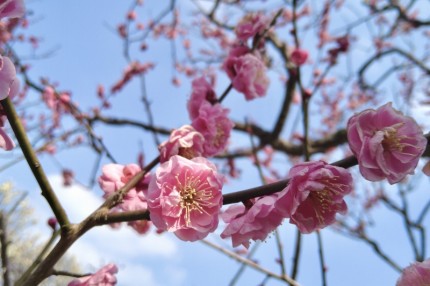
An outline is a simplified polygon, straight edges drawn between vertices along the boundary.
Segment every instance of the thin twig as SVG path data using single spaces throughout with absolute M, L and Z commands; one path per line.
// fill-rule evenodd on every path
M 276 279 L 290 283 L 290 285 L 295 286 L 299 286 L 298 282 L 291 278 L 287 275 L 282 276 L 272 272 L 271 271 L 264 268 L 256 263 L 241 256 L 235 253 L 217 245 L 205 239 L 204 238 L 201 242 L 221 252 L 229 257 L 234 259 L 251 267 L 271 277 Z

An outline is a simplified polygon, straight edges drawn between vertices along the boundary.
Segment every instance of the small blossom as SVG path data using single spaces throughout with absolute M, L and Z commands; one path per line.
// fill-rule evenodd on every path
M 117 281 L 115 275 L 118 271 L 117 265 L 113 264 L 108 264 L 95 273 L 91 275 L 75 279 L 71 281 L 68 285 L 69 286 L 112 286 L 116 285 Z
M 16 76 L 16 72 L 15 67 L 11 60 L 7 57 L 0 56 L 0 101 L 8 97 L 12 97 L 16 95 L 18 91 L 19 86 L 19 82 Z
M 221 191 L 223 179 L 217 172 L 215 165 L 203 157 L 199 157 L 189 160 L 180 156 L 175 155 L 170 158 L 170 160 L 161 164 L 152 178 L 150 182 L 147 194 L 149 208 L 151 220 L 158 229 L 174 232 L 176 236 L 185 241 L 194 241 L 202 239 L 215 230 L 218 224 L 218 216 L 222 203 L 222 195 Z
M 257 98 L 265 96 L 270 82 L 266 74 L 266 67 L 259 57 L 248 52 L 248 48 L 244 47 L 233 48 L 223 65 L 223 68 L 232 82 L 233 87 L 238 91 L 244 94 L 247 101 Z
M 168 160 L 171 156 L 175 155 L 179 155 L 189 159 L 196 157 L 202 156 L 203 152 L 203 145 L 205 140 L 202 134 L 189 125 L 185 125 L 180 128 L 173 131 L 172 132 L 168 140 L 159 145 L 160 157 L 160 162 L 162 163 Z
M 370 181 L 379 181 L 387 178 L 390 184 L 398 183 L 402 180 L 409 174 L 413 174 L 420 157 L 425 150 L 427 143 L 427 139 L 423 136 L 423 132 L 418 125 L 411 117 L 405 116 L 400 112 L 392 108 L 391 103 L 388 103 L 375 110 L 371 109 L 366 110 L 350 118 L 347 125 L 347 134 L 349 146 L 354 154 L 358 159 L 360 171 L 364 178 Z
M 199 116 L 199 111 L 202 104 L 206 102 L 213 104 L 216 102 L 216 97 L 215 93 L 213 89 L 213 85 L 208 82 L 205 77 L 200 77 L 192 80 L 192 93 L 190 98 L 187 103 L 187 107 L 191 121 L 192 120 Z
M 347 207 L 343 197 L 352 191 L 352 177 L 346 169 L 330 165 L 322 161 L 315 162 L 306 162 L 295 165 L 290 171 L 288 177 L 290 180 L 288 185 L 281 193 L 279 198 L 276 202 L 275 206 L 286 218 L 290 218 L 290 223 L 295 224 L 302 233 L 310 233 L 315 230 L 321 229 L 335 222 L 336 213 L 346 214 Z
M 223 107 L 219 104 L 212 105 L 208 103 L 202 105 L 199 112 L 199 116 L 192 121 L 192 126 L 204 136 L 204 144 L 203 146 L 204 150 L 203 155 L 209 157 L 221 153 L 227 146 L 231 131 L 234 125 L 230 119 L 228 118 L 229 110 Z
M 106 198 L 123 187 L 126 183 L 138 173 L 142 170 L 137 164 L 130 164 L 125 166 L 117 164 L 108 164 L 102 167 L 102 174 L 99 178 L 98 181 L 101 188 L 105 193 L 103 197 Z M 113 212 L 147 210 L 147 200 L 145 195 L 151 176 L 149 173 L 136 185 L 136 187 L 129 190 L 119 205 L 112 209 Z M 140 234 L 144 234 L 148 231 L 151 224 L 148 224 L 141 221 L 134 221 L 127 224 Z M 109 225 L 114 228 L 119 227 L 118 223 Z
M 268 24 L 268 19 L 261 13 L 250 13 L 246 15 L 245 15 L 236 26 L 235 31 L 237 38 L 243 41 L 245 41 L 250 38 L 253 37 L 259 33 L 264 31 L 264 30 Z
M 0 18 L 7 17 L 14 18 L 21 17 L 24 15 L 25 11 L 23 0 L 7 0 L 5 1 L 1 1 L 4 2 L 0 4 Z
M 221 238 L 231 237 L 233 247 L 238 247 L 241 243 L 244 247 L 249 248 L 250 240 L 265 240 L 268 234 L 275 230 L 281 223 L 284 217 L 276 210 L 275 203 L 279 195 L 277 194 L 266 196 L 249 201 L 244 205 L 234 205 L 229 207 L 225 212 L 221 214 L 222 219 L 228 224 L 225 229 L 221 234 Z
M 308 57 L 308 53 L 306 50 L 302 50 L 302 49 L 297 48 L 293 50 L 290 57 L 291 62 L 297 66 L 301 66 L 302 65 L 307 61 Z
M 397 282 L 395 286 L 426 286 L 430 285 L 430 259 L 420 262 L 416 262 L 412 264 L 404 269 L 401 276 Z
M 141 171 L 141 169 L 138 165 L 134 164 L 125 165 L 125 166 L 118 164 L 108 164 L 103 166 L 101 175 L 98 180 L 101 189 L 105 192 L 104 197 L 105 198 L 122 188 L 128 181 Z M 136 187 L 129 190 L 123 199 L 123 202 L 117 207 L 124 211 L 144 210 L 148 208 L 144 194 L 150 179 L 150 175 L 148 173 L 143 180 L 136 185 Z

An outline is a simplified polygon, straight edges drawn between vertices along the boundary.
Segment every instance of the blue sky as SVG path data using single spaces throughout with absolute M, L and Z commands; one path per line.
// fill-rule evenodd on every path
M 29 31 L 42 39 L 38 53 L 55 50 L 48 58 L 31 61 L 32 67 L 30 74 L 36 80 L 41 74 L 59 82 L 59 90 L 72 90 L 73 98 L 83 110 L 97 102 L 95 94 L 97 85 L 104 84 L 107 88 L 119 78 L 127 63 L 121 56 L 122 45 L 114 31 L 116 26 L 123 19 L 132 1 L 95 0 L 91 1 L 79 0 L 40 0 L 27 2 L 27 7 L 35 12 Z M 184 285 L 227 285 L 239 267 L 239 264 L 200 243 L 184 243 L 171 234 L 139 236 L 124 227 L 120 230 L 113 230 L 108 227 L 102 227 L 89 232 L 71 248 L 70 252 L 77 257 L 85 271 L 91 271 L 111 261 L 119 265 L 119 285 L 131 286 L 146 285 L 156 286 L 163 285 L 179 286 Z M 329 285 L 390 285 L 394 285 L 398 275 L 379 259 L 375 257 L 370 249 L 362 243 L 339 236 L 326 228 L 322 233 L 327 264 Z M 170 86 L 172 69 L 169 63 L 170 50 L 167 41 L 150 42 L 149 52 L 138 55 L 141 61 L 153 61 L 159 65 L 147 76 L 148 90 L 157 124 L 163 126 L 178 127 L 189 122 L 184 106 L 190 91 L 190 85 L 186 82 L 179 88 Z M 101 191 L 97 186 L 91 191 L 78 186 L 62 188 L 58 174 L 58 163 L 47 156 L 42 156 L 41 161 L 72 220 L 78 222 L 101 203 Z M 96 132 L 102 135 L 107 146 L 114 150 L 115 158 L 121 163 L 135 162 L 138 148 L 143 147 L 148 162 L 156 155 L 151 137 L 133 128 L 116 128 L 96 127 Z M 400 219 L 377 209 L 373 214 L 377 225 L 385 225 L 380 231 L 372 231 L 373 236 L 384 238 L 383 248 L 405 267 L 411 261 L 410 250 L 403 248 L 405 237 L 399 235 Z M 261 114 L 273 115 L 273 106 L 279 105 L 280 98 L 276 96 L 279 86 L 276 73 L 271 73 L 273 80 L 267 98 L 246 103 L 241 95 L 232 93 L 225 102 L 236 119 L 251 118 L 259 119 Z M 19 189 L 29 191 L 32 205 L 36 207 L 40 223 L 38 230 L 46 229 L 45 222 L 51 215 L 46 203 L 39 194 L 38 187 L 25 163 L 23 162 L 0 174 L 0 180 L 13 180 Z M 299 280 L 304 285 L 320 285 L 320 278 L 316 235 L 305 235 Z M 133 82 L 114 98 L 115 114 L 119 117 L 146 118 L 142 106 L 135 104 L 140 96 L 138 82 Z M 83 147 L 75 151 L 58 153 L 58 160 L 64 166 L 73 166 L 78 180 L 87 183 L 92 170 L 94 155 Z M 261 264 L 276 272 L 280 269 L 273 260 L 277 257 L 272 236 L 258 248 L 256 257 Z M 260 183 L 255 169 L 243 169 L 243 180 L 231 182 L 224 187 L 227 192 L 254 186 Z M 295 229 L 285 221 L 279 232 L 284 243 L 286 259 L 291 258 L 294 245 Z M 248 268 L 237 285 L 258 285 L 265 276 Z M 228 248 L 230 242 L 221 240 L 218 235 L 221 230 L 207 238 Z M 155 16 L 162 7 L 152 5 L 141 16 Z M 224 77 L 219 79 L 216 90 L 221 91 L 228 85 Z M 422 192 L 414 198 L 414 203 L 422 202 L 427 197 Z M 194 6 L 187 1 L 181 1 L 181 7 L 189 10 Z M 263 125 L 271 125 L 271 116 L 263 117 Z M 243 136 L 234 141 L 247 144 L 249 139 Z M 285 285 L 271 279 L 266 285 Z M 25 56 L 32 53 L 23 47 L 20 51 Z

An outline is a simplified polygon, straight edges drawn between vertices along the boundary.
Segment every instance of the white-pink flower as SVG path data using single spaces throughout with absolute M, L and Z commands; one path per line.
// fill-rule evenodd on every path
M 222 195 L 221 191 L 223 182 L 222 176 L 218 174 L 215 165 L 202 157 L 194 158 L 190 160 L 180 156 L 176 155 L 171 157 L 169 161 L 161 164 L 152 178 L 148 188 L 147 197 L 151 220 L 158 229 L 174 232 L 176 236 L 185 241 L 194 241 L 202 239 L 215 230 L 218 225 L 218 217 L 220 209 L 222 205 Z
M 261 13 L 249 13 L 242 18 L 235 28 L 235 32 L 238 39 L 245 41 L 250 38 L 253 37 L 259 33 L 264 31 L 264 29 L 268 26 L 269 22 L 267 17 L 266 17 Z
M 241 243 L 244 247 L 249 248 L 250 240 L 265 240 L 269 233 L 273 231 L 281 224 L 284 217 L 276 210 L 275 203 L 279 195 L 280 194 L 275 194 L 267 196 L 254 199 L 246 202 L 245 205 L 234 205 L 229 207 L 226 211 L 221 214 L 222 219 L 227 223 L 225 230 L 221 233 L 221 237 L 224 238 L 231 237 L 233 247 L 238 247 Z
M 286 188 L 280 194 L 275 206 L 278 211 L 286 218 L 290 218 L 290 223 L 295 224 L 302 233 L 310 233 L 315 230 L 321 229 L 335 222 L 337 213 L 344 214 L 347 210 L 347 206 L 343 198 L 352 191 L 352 176 L 346 169 L 330 165 L 322 161 L 300 163 L 291 168 L 288 175 L 290 180 Z
M 259 57 L 254 54 L 250 53 L 248 48 L 240 46 L 232 49 L 226 60 L 224 61 L 223 68 L 232 82 L 233 87 L 238 91 L 244 94 L 247 101 L 257 98 L 265 96 L 270 82 L 266 74 L 266 67 Z
M 213 104 L 216 103 L 216 95 L 213 89 L 213 85 L 208 82 L 205 77 L 200 77 L 192 80 L 192 93 L 190 98 L 187 103 L 187 107 L 191 121 L 192 120 L 199 116 L 199 111 L 202 104 L 207 103 Z
M 397 282 L 396 286 L 430 286 L 430 259 L 420 262 L 416 262 L 412 264 L 404 269 L 401 276 Z
M 421 129 L 413 118 L 404 115 L 399 111 L 392 108 L 391 103 L 388 103 L 376 109 L 368 109 L 351 117 L 348 122 L 347 127 L 347 134 L 349 146 L 358 160 L 360 171 L 364 178 L 371 181 L 379 181 L 386 178 L 390 184 L 398 183 L 402 180 L 409 174 L 413 174 L 419 160 L 427 145 L 427 139 L 425 138 Z
M 229 110 L 224 108 L 219 104 L 212 105 L 208 103 L 202 105 L 199 112 L 199 116 L 192 121 L 192 126 L 203 135 L 204 139 L 204 146 L 203 144 L 204 151 L 203 155 L 207 157 L 213 156 L 218 154 L 225 150 L 227 146 L 231 131 L 234 125 L 232 121 L 228 118 Z
M 117 281 L 115 275 L 118 271 L 117 265 L 113 264 L 108 264 L 95 273 L 91 275 L 75 279 L 71 281 L 68 285 L 69 286 L 112 286 L 116 285 Z
M 175 155 L 179 155 L 186 158 L 191 159 L 197 157 L 202 156 L 204 150 L 203 149 L 204 142 L 205 140 L 202 134 L 189 125 L 185 125 L 180 128 L 173 130 L 168 140 L 159 145 L 160 157 L 160 162 L 162 163 L 168 160 L 171 156 Z
M 4 2 L 0 4 L 0 18 L 7 17 L 15 18 L 24 16 L 25 10 L 23 0 L 6 0 L 1 2 Z

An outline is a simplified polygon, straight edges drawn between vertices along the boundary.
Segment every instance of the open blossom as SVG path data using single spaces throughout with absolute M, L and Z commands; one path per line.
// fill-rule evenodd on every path
M 216 101 L 216 95 L 212 85 L 207 81 L 205 77 L 200 77 L 193 80 L 192 85 L 192 93 L 190 98 L 187 103 L 187 107 L 189 114 L 191 120 L 195 119 L 198 116 L 200 108 L 202 104 L 207 103 L 214 104 Z
M 117 265 L 113 264 L 108 264 L 95 273 L 91 275 L 75 279 L 71 281 L 68 285 L 69 286 L 112 286 L 116 285 L 117 281 L 115 275 L 118 271 Z
M 176 155 L 171 157 L 169 161 L 161 164 L 156 171 L 150 182 L 147 194 L 148 204 L 151 220 L 158 229 L 174 232 L 176 236 L 185 241 L 194 241 L 202 239 L 215 230 L 218 225 L 218 216 L 222 203 L 222 195 L 221 191 L 223 179 L 217 172 L 215 165 L 202 157 L 194 158 L 190 160 Z
M 168 160 L 171 156 L 175 155 L 179 155 L 189 159 L 196 157 L 202 156 L 203 152 L 203 145 L 205 140 L 202 134 L 189 125 L 185 125 L 180 128 L 173 131 L 172 132 L 168 140 L 159 145 L 160 157 L 160 162 L 162 163 Z
M 234 123 L 228 118 L 229 110 L 223 107 L 219 104 L 212 105 L 208 103 L 202 105 L 199 112 L 199 116 L 192 121 L 192 126 L 204 136 L 204 144 L 203 146 L 204 150 L 203 155 L 209 157 L 221 153 L 227 146 Z
M 238 91 L 244 94 L 247 101 L 257 98 L 265 96 L 270 82 L 266 74 L 266 67 L 260 58 L 253 54 L 249 53 L 249 49 L 245 47 L 237 47 L 233 48 L 223 65 L 223 68 L 232 82 L 233 87 Z
M 267 17 L 266 17 L 261 13 L 249 13 L 243 17 L 237 25 L 235 29 L 235 31 L 237 38 L 243 41 L 245 41 L 261 32 L 263 32 L 269 23 Z
M 397 282 L 395 286 L 426 286 L 430 285 L 430 259 L 420 262 L 416 262 L 412 264 L 404 269 L 401 276 Z
M 25 11 L 23 0 L 7 0 L 5 1 L 1 1 L 0 8 L 0 18 L 7 17 L 15 18 L 17 17 L 21 17 L 24 15 Z
M 405 116 L 400 112 L 392 108 L 391 103 L 388 103 L 375 110 L 369 109 L 355 115 L 349 119 L 347 126 L 347 134 L 349 146 L 354 154 L 358 159 L 360 171 L 364 178 L 371 181 L 378 181 L 387 178 L 389 183 L 392 184 L 402 181 L 408 174 L 413 174 L 420 157 L 425 150 L 427 143 L 427 139 L 423 136 L 423 132 L 416 122 L 411 117 Z
M 296 66 L 300 66 L 304 64 L 306 61 L 308 57 L 308 53 L 307 51 L 302 49 L 297 48 L 293 50 L 290 56 L 291 62 L 295 64 Z
M 280 193 L 276 194 L 257 198 L 249 201 L 243 205 L 234 205 L 229 207 L 225 212 L 221 214 L 222 219 L 227 223 L 225 230 L 221 233 L 221 237 L 224 238 L 231 237 L 233 247 L 238 247 L 241 243 L 244 247 L 249 248 L 250 240 L 265 240 L 269 233 L 275 230 L 281 223 L 284 217 L 278 212 L 275 206 L 275 203 Z
M 310 233 L 315 230 L 321 229 L 335 222 L 336 213 L 346 214 L 347 207 L 343 197 L 352 191 L 352 177 L 346 169 L 330 165 L 322 161 L 306 162 L 298 164 L 291 168 L 288 177 L 290 180 L 288 185 L 280 194 L 275 206 L 281 214 L 290 219 L 290 223 L 295 224 L 302 233 Z

